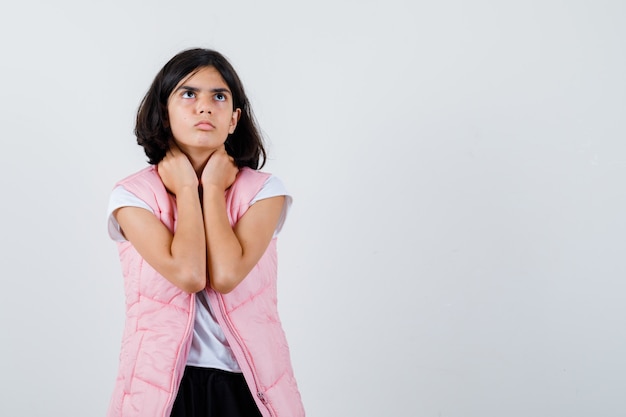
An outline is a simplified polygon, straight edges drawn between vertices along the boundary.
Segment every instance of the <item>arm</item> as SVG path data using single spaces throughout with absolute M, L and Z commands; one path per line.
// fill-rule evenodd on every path
M 267 248 L 272 238 L 280 217 L 285 197 L 279 196 L 266 199 L 257 202 L 249 208 L 233 229 L 227 216 L 224 192 L 234 181 L 231 169 L 234 165 L 225 153 L 216 153 L 212 155 L 202 176 L 203 188 L 203 207 L 207 254 L 207 265 L 211 287 L 221 293 L 227 293 L 233 290 L 248 274 L 257 263 Z
M 168 189 L 176 195 L 178 216 L 177 228 L 174 235 L 151 213 L 144 209 L 135 207 L 121 207 L 114 214 L 124 234 L 138 252 L 156 271 L 182 290 L 191 293 L 202 290 L 206 285 L 206 252 L 202 213 L 198 191 L 197 177 L 186 156 L 177 149 L 173 149 L 159 165 L 159 173 Z

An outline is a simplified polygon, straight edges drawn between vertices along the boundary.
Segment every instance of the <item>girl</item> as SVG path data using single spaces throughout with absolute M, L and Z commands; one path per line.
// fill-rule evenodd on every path
M 139 107 L 135 133 L 148 158 L 150 166 L 120 181 L 113 190 L 109 206 L 109 234 L 117 242 L 125 282 L 126 320 L 121 349 L 119 373 L 107 416 L 131 417 L 254 416 L 295 417 L 305 415 L 290 362 L 288 347 L 277 312 L 276 297 L 276 237 L 282 226 L 291 201 L 280 179 L 257 170 L 264 165 L 266 153 L 241 81 L 228 61 L 218 52 L 205 49 L 190 49 L 177 54 L 159 72 Z

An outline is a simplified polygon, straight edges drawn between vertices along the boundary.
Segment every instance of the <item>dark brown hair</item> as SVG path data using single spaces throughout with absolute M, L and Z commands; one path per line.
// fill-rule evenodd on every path
M 234 69 L 227 59 L 218 52 L 209 49 L 195 48 L 182 51 L 169 60 L 158 73 L 148 91 L 141 102 L 138 110 L 135 129 L 138 144 L 143 147 L 150 164 L 157 164 L 164 158 L 173 138 L 169 124 L 167 106 L 168 100 L 173 90 L 183 78 L 204 67 L 213 67 L 219 72 L 231 91 L 233 98 L 233 107 L 241 109 L 241 114 L 234 133 L 230 134 L 226 140 L 225 145 L 228 154 L 232 156 L 240 168 L 246 166 L 257 170 L 264 165 L 267 156 L 259 129 L 243 87 L 242 83 Z

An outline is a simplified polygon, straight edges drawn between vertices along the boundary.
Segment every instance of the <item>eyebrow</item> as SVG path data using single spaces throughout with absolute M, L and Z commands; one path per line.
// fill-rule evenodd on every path
M 181 85 L 173 92 L 176 92 L 181 90 L 185 90 L 193 92 L 200 92 L 201 90 L 200 88 L 188 86 L 186 85 Z M 215 93 L 227 93 L 232 95 L 231 91 L 227 88 L 222 87 L 218 87 L 218 88 L 209 89 L 210 92 Z

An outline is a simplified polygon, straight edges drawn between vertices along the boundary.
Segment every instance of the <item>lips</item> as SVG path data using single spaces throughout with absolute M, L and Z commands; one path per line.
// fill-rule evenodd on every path
M 212 123 L 207 120 L 201 120 L 194 125 L 195 127 L 201 130 L 211 130 L 215 129 L 215 127 Z

